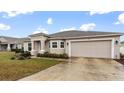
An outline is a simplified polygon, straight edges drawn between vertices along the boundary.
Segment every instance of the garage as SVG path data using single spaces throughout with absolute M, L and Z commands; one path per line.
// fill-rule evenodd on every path
M 72 41 L 71 44 L 71 56 L 74 57 L 89 57 L 104 58 L 111 58 L 111 40 L 107 40 L 103 41 L 99 40 L 101 41 Z

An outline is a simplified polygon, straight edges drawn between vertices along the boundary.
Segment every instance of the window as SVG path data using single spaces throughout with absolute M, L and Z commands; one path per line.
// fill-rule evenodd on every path
M 50 41 L 49 43 L 49 49 L 50 47 Z
M 64 42 L 60 42 L 60 48 L 64 48 Z
M 28 51 L 31 51 L 31 43 L 28 43 Z
M 52 48 L 57 48 L 57 42 L 52 42 Z

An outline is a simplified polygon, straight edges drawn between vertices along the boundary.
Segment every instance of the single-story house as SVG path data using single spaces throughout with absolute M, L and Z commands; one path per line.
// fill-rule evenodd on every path
M 109 32 L 88 31 L 84 31 L 72 30 L 70 31 L 65 31 L 52 34 L 47 35 L 49 34 L 40 33 L 29 35 L 29 37 L 25 38 L 16 38 L 10 37 L 0 36 L 0 49 L 1 51 L 14 49 L 17 48 L 21 49 L 22 47 L 24 50 L 25 51 L 31 51 L 32 56 L 33 55 L 37 55 L 38 53 L 42 53 L 46 52 L 60 54 L 66 53 L 69 57 L 91 57 L 102 58 L 106 58 L 119 59 L 120 57 L 120 36 L 124 34 L 121 33 Z
M 124 34 L 120 33 L 110 32 L 105 32 L 87 31 L 81 31 L 73 30 L 71 31 L 65 31 L 52 34 L 48 35 L 43 33 L 33 34 L 28 36 L 30 36 L 32 48 L 31 53 L 33 55 L 37 55 L 37 53 L 45 53 L 43 52 L 55 53 L 60 54 L 65 53 L 70 57 L 88 57 L 105 58 L 111 58 L 116 59 L 120 58 L 120 36 Z
M 10 51 L 10 50 L 18 48 L 18 49 L 22 49 L 24 46 L 24 50 L 27 51 L 28 51 L 32 49 L 28 49 L 32 46 L 29 44 L 31 44 L 30 42 L 30 38 L 26 37 L 28 38 L 20 38 L 10 37 L 4 36 L 0 36 L 0 51 L 6 51 L 6 50 Z M 27 44 L 28 44 L 28 45 L 27 46 Z

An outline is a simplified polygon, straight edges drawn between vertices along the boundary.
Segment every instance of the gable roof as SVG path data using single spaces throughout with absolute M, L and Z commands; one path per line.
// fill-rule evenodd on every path
M 49 35 L 41 32 L 39 33 L 28 35 L 31 37 L 42 36 L 47 36 Z
M 52 39 L 53 38 L 61 38 L 65 39 L 70 38 L 75 38 L 86 37 L 90 37 L 103 36 L 118 36 L 116 35 L 120 36 L 124 34 L 124 33 L 120 33 L 110 32 L 105 32 L 91 31 L 82 31 L 76 30 L 72 30 L 70 31 L 65 31 L 52 34 L 51 34 L 48 36 Z

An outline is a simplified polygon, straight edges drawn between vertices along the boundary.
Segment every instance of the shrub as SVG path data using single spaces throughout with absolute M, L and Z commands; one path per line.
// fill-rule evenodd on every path
M 41 54 L 41 56 L 46 57 L 50 56 L 49 55 L 49 53 L 48 52 L 44 52 L 44 54 Z
M 11 60 L 15 60 L 15 57 L 11 57 Z
M 31 56 L 30 52 L 26 51 L 20 53 L 16 53 L 15 57 L 17 57 L 15 58 L 19 60 L 30 59 L 31 57 Z
M 38 53 L 37 56 L 38 57 L 44 57 L 57 58 L 63 58 L 67 59 L 68 57 L 68 55 L 64 53 L 65 54 L 59 54 L 44 52 L 46 53 L 42 54 Z
M 15 49 L 15 53 L 19 53 L 23 52 L 22 49 Z
M 32 57 L 31 56 L 30 52 L 26 51 L 25 51 L 21 53 L 21 57 L 22 56 L 26 58 Z
M 120 59 L 124 59 L 124 54 L 120 53 Z
M 20 57 L 19 55 L 17 59 L 20 60 L 24 60 L 25 58 L 25 57 L 20 55 Z
M 68 58 L 68 55 L 65 53 L 61 55 L 63 58 Z
M 40 53 L 39 54 L 38 52 L 37 57 L 42 57 Z
M 24 48 L 22 46 L 22 49 L 18 49 L 16 46 L 16 49 L 11 49 L 12 52 L 19 53 L 24 53 Z
M 11 49 L 12 52 L 15 52 L 15 49 Z

